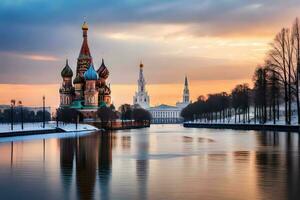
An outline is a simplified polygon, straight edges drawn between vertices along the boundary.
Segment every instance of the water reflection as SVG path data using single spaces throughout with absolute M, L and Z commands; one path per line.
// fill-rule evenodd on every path
M 112 164 L 112 151 L 113 143 L 116 139 L 115 135 L 110 132 L 105 133 L 107 134 L 101 134 L 100 139 L 99 147 L 98 151 L 99 155 L 98 160 L 98 169 L 99 183 L 101 199 L 110 199 L 110 187 Z
M 136 175 L 137 181 L 138 195 L 137 199 L 142 199 L 146 200 L 147 198 L 147 189 L 149 161 L 148 155 L 149 153 L 149 135 L 147 134 L 142 134 L 136 137 L 137 156 L 136 163 Z
M 5 142 L 0 143 L 0 193 L 1 199 L 18 199 L 25 196 L 31 199 L 276 199 L 297 199 L 300 195 L 299 189 L 300 179 L 299 133 L 263 132 L 243 132 L 227 130 L 185 129 L 178 126 L 154 126 L 148 129 L 112 132 L 98 132 L 87 135 L 55 139 L 55 138 Z M 34 189 L 33 193 L 28 193 L 28 188 Z
M 76 143 L 76 138 L 64 138 L 59 141 L 60 149 L 60 170 L 62 183 L 65 190 L 64 194 L 66 195 L 65 198 L 70 198 L 69 193 L 70 195 L 71 180 L 72 182 L 73 174 L 73 165 L 75 153 Z

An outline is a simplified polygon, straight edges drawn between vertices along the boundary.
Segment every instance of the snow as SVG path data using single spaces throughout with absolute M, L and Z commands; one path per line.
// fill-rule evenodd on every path
M 79 132 L 64 132 L 60 133 L 42 134 L 34 135 L 18 136 L 4 137 L 0 137 L 0 143 L 12 142 L 21 141 L 38 140 L 44 139 L 59 138 L 79 137 L 92 133 L 90 132 L 92 131 L 81 131 Z
M 205 123 L 210 124 L 208 123 L 216 124 L 259 124 L 259 122 L 258 120 L 254 121 L 254 108 L 252 107 L 250 107 L 250 119 L 249 123 L 247 120 L 245 123 L 243 123 L 243 118 L 242 113 L 240 117 L 240 122 L 238 122 L 238 116 L 237 114 L 236 120 L 237 122 L 235 123 L 235 117 L 233 114 L 231 118 L 226 118 L 224 123 L 222 118 L 221 122 L 218 118 L 217 123 L 215 120 L 210 122 L 206 121 L 208 122 L 197 120 L 185 122 L 188 123 Z M 285 118 L 284 105 L 281 104 L 279 108 L 279 120 L 276 119 L 276 125 L 287 125 L 285 122 Z M 289 125 L 299 125 L 298 122 L 297 112 L 296 108 L 296 104 L 297 103 L 293 102 L 291 107 L 292 109 L 291 124 Z M 268 119 L 266 123 L 264 124 L 269 125 L 273 125 L 273 119 Z
M 39 122 L 40 123 L 24 123 L 24 128 L 22 131 L 21 124 L 22 123 L 14 124 L 13 129 L 12 131 L 11 128 L 11 124 L 8 123 L 4 124 L 0 124 L 0 134 L 2 133 L 15 132 L 26 131 L 45 130 L 54 130 L 57 128 L 56 126 L 56 122 L 50 121 L 52 122 L 48 122 L 45 124 L 45 128 L 43 128 L 43 123 Z M 94 131 L 99 129 L 95 127 L 87 124 L 78 124 L 77 128 L 76 130 L 76 125 L 71 123 L 62 123 L 60 122 L 58 126 L 60 128 L 65 131 L 68 132 L 88 131 Z

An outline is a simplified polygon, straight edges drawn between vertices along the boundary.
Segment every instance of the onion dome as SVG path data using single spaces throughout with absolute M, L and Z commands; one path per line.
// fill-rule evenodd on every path
M 78 74 L 77 75 L 73 81 L 73 84 L 77 84 L 84 83 L 84 78 Z
M 66 61 L 66 65 L 65 66 L 61 72 L 61 76 L 64 77 L 72 77 L 73 76 L 73 72 L 69 65 L 68 64 L 68 58 Z
M 97 71 L 98 74 L 100 78 L 107 79 L 109 75 L 109 72 L 107 68 L 104 63 L 104 59 L 102 59 L 102 61 L 101 65 Z
M 86 21 L 85 20 L 82 26 L 82 30 L 88 30 L 88 25 Z
M 142 67 L 144 66 L 142 62 L 140 62 L 140 68 L 144 68 Z
M 88 69 L 84 74 L 85 81 L 86 80 L 98 80 L 98 75 L 94 68 L 92 64 L 91 63 Z

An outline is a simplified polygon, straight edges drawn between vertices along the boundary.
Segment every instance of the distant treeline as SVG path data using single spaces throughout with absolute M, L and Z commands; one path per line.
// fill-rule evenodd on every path
M 244 122 L 245 123 L 252 119 L 256 122 L 264 123 L 268 120 L 272 120 L 274 124 L 279 119 L 280 113 L 279 108 L 281 103 L 284 107 L 284 119 L 286 124 L 291 124 L 292 116 L 292 103 L 295 103 L 298 121 L 300 125 L 300 111 L 299 88 L 300 58 L 300 27 L 299 20 L 297 17 L 291 28 L 282 28 L 275 37 L 266 56 L 264 63 L 256 68 L 253 78 L 254 87 L 250 88 L 248 84 L 238 84 L 229 94 L 225 92 L 214 94 L 210 94 L 206 97 L 200 96 L 197 101 L 189 105 L 181 112 L 181 116 L 186 120 L 200 119 L 207 121 L 224 121 L 231 119 L 234 114 L 234 121 Z M 252 109 L 252 113 L 250 113 L 250 106 Z
M 120 106 L 118 110 L 116 110 L 114 105 L 109 106 L 103 106 L 98 109 L 97 112 L 96 118 L 103 122 L 109 122 L 114 121 L 118 119 L 125 120 L 133 120 L 137 122 L 147 121 L 151 121 L 151 116 L 150 112 L 138 106 L 133 106 L 128 104 L 124 104 Z M 75 123 L 77 120 L 82 121 L 83 119 L 83 115 L 78 110 L 70 108 L 60 108 L 61 109 L 58 109 L 57 117 L 58 115 L 58 120 L 61 121 L 68 123 Z
M 43 111 L 41 110 L 36 112 L 28 110 L 27 108 L 23 108 L 23 122 L 42 122 L 43 120 Z M 0 112 L 0 123 L 10 123 L 12 118 L 12 110 L 10 109 L 6 109 L 2 111 L 4 112 Z M 17 123 L 20 122 L 22 122 L 22 113 L 21 108 L 17 107 L 16 106 L 13 110 L 13 121 Z M 51 114 L 47 111 L 45 111 L 45 121 L 50 121 L 51 119 Z

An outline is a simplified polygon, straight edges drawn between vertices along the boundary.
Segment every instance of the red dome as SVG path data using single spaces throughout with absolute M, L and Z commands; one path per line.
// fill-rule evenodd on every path
M 102 58 L 102 63 L 98 70 L 97 71 L 98 74 L 100 78 L 107 79 L 109 75 L 109 72 L 107 68 L 104 63 L 104 61 Z

